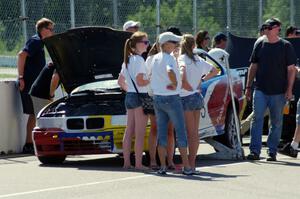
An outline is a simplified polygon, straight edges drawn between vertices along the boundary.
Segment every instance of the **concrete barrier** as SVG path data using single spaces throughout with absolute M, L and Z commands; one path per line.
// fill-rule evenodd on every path
M 0 153 L 17 153 L 21 152 L 26 139 L 26 127 L 28 115 L 23 114 L 22 104 L 20 94 L 15 81 L 12 80 L 8 81 L 0 81 Z M 55 93 L 55 99 L 57 99 L 64 96 L 65 94 L 59 86 Z
M 23 112 L 20 95 L 16 85 L 15 81 L 1 81 L 0 84 L 0 153 L 17 153 L 22 151 L 22 146 L 24 145 L 26 137 L 26 127 L 27 115 L 24 115 Z

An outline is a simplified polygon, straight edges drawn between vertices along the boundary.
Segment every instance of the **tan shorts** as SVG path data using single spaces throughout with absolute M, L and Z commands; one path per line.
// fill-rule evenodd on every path
M 51 101 L 47 99 L 38 98 L 38 97 L 31 96 L 33 104 L 34 113 L 37 118 L 37 115 L 41 109 L 50 103 Z

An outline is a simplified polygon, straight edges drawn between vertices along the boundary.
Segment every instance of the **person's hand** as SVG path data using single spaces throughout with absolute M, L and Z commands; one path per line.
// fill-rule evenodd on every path
M 247 101 L 251 101 L 251 89 L 250 88 L 246 88 L 245 93 L 245 94 Z
M 168 84 L 166 88 L 169 90 L 176 90 L 177 86 L 174 84 L 169 84 L 169 86 Z
M 19 90 L 22 91 L 23 91 L 25 87 L 25 83 L 23 78 L 20 78 L 19 81 Z
M 288 89 L 285 94 L 286 101 L 287 100 L 291 100 L 292 96 L 292 90 Z

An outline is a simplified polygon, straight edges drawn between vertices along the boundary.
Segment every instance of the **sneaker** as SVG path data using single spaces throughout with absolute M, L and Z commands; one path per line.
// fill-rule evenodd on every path
M 23 154 L 34 154 L 34 148 L 32 143 L 26 143 L 23 147 Z
M 247 157 L 248 160 L 260 160 L 260 159 L 259 155 L 253 152 L 251 152 Z
M 296 150 L 292 147 L 290 143 L 287 143 L 287 144 L 283 146 L 283 148 L 278 151 L 279 153 L 285 155 L 295 158 L 297 158 L 298 150 Z
M 200 175 L 202 173 L 200 171 L 195 169 L 195 168 L 192 169 L 193 175 Z
M 167 168 L 165 167 L 161 167 L 157 172 L 157 174 L 162 175 L 166 175 L 167 173 Z
M 189 168 L 187 168 L 183 167 L 182 172 L 183 175 L 193 175 L 193 169 Z
M 277 161 L 276 156 L 277 155 L 273 153 L 269 153 L 268 156 L 269 157 L 265 160 L 270 161 Z

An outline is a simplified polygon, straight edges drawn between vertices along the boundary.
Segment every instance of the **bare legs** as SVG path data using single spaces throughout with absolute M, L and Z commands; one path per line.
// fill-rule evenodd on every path
M 28 143 L 32 144 L 33 142 L 32 135 L 32 131 L 35 126 L 36 122 L 35 115 L 33 114 L 29 114 L 29 115 L 26 128 L 27 131 L 26 134 L 27 132 L 26 137 L 26 143 Z
M 123 145 L 124 163 L 123 167 L 128 168 L 132 167 L 130 162 L 131 142 L 134 135 L 135 135 L 135 147 L 134 145 L 135 153 L 135 168 L 138 169 L 144 169 L 144 167 L 142 164 L 142 159 L 144 144 L 144 138 L 148 119 L 147 114 L 146 116 L 143 112 L 142 106 L 134 109 L 128 109 L 127 112 L 127 126 L 123 140 Z
M 188 146 L 189 150 L 189 154 L 188 158 L 192 169 L 195 169 L 196 158 L 199 145 L 199 137 L 198 132 L 200 115 L 200 111 L 198 110 L 194 111 L 185 111 L 184 113 L 185 117 L 185 121 L 187 130 Z

